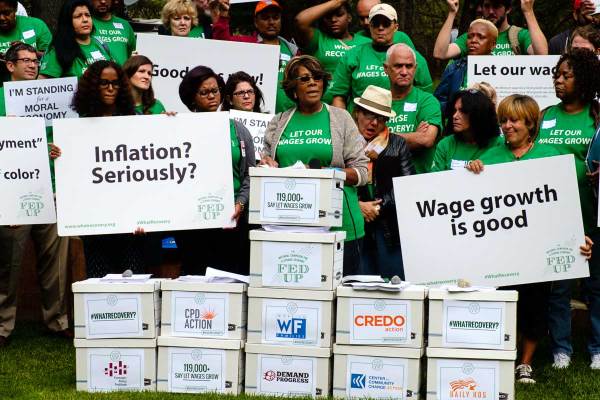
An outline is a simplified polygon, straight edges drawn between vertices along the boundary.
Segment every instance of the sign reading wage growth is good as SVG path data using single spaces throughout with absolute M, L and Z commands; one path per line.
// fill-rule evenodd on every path
M 231 226 L 234 206 L 229 120 L 227 113 L 204 113 L 200 114 L 180 114 L 174 117 L 163 115 L 55 120 L 55 141 L 63 153 L 56 163 L 57 195 L 59 234 L 64 236 L 97 234 L 132 233 L 139 227 L 149 231 L 219 228 Z
M 459 279 L 467 279 L 474 285 L 500 286 L 547 281 L 570 279 L 589 276 L 588 264 L 578 248 L 585 242 L 573 155 L 555 157 L 489 166 L 479 175 L 462 170 L 394 178 L 394 188 L 406 279 L 412 282 L 436 285 L 455 283 Z

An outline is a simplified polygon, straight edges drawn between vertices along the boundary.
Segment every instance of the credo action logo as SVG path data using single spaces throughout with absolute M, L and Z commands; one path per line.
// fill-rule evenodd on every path
M 372 327 L 382 327 L 387 332 L 400 331 L 404 330 L 406 322 L 406 318 L 401 315 L 386 315 L 382 314 L 380 315 L 358 315 L 354 316 L 354 323 L 355 327 L 359 328 Z

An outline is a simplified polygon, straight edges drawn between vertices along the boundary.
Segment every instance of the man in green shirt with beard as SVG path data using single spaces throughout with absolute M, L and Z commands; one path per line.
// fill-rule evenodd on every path
M 95 30 L 94 35 L 107 45 L 112 59 L 121 66 L 129 58 L 136 47 L 136 38 L 133 30 L 129 23 L 125 20 L 112 14 L 113 0 L 92 0 L 93 12 L 93 22 Z
M 45 52 L 52 41 L 52 36 L 47 26 L 42 20 L 35 18 L 17 15 L 18 2 L 15 0 L 0 0 L 0 52 L 5 52 L 11 45 L 11 43 L 18 41 L 31 45 L 38 51 Z
M 389 78 L 392 97 L 392 107 L 396 115 L 388 120 L 387 125 L 391 133 L 397 134 L 403 137 L 410 148 L 415 169 L 417 173 L 424 173 L 429 172 L 435 151 L 436 138 L 441 127 L 441 110 L 439 101 L 432 95 L 414 86 L 414 78 L 418 64 L 415 53 L 407 44 L 396 44 L 388 49 L 384 69 Z

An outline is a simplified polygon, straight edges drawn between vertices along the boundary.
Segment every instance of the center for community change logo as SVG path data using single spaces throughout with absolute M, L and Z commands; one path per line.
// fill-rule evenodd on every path
M 209 195 L 201 197 L 198 200 L 197 210 L 199 214 L 200 218 L 206 221 L 215 220 L 219 218 L 224 211 L 223 197 L 219 195 L 209 194 Z
M 42 196 L 34 194 L 27 194 L 19 197 L 19 209 L 21 213 L 28 217 L 34 217 L 39 215 L 44 208 L 44 203 L 42 200 Z
M 358 374 L 352 373 L 351 376 L 351 388 L 356 389 L 363 389 L 365 388 L 366 380 L 366 375 L 364 374 Z
M 555 274 L 568 273 L 576 259 L 574 252 L 574 243 L 569 243 L 565 245 L 559 245 L 546 251 L 546 262 L 547 260 L 546 268 L 550 274 Z

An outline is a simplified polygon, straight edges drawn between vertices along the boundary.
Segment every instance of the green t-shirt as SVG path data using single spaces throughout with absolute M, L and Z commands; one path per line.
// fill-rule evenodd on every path
M 439 102 L 433 95 L 413 86 L 407 97 L 401 100 L 393 100 L 392 107 L 397 116 L 389 118 L 387 125 L 391 133 L 414 133 L 421 122 L 427 122 L 438 127 L 441 131 L 442 124 L 441 107 Z M 417 174 L 429 172 L 435 152 L 435 147 L 418 150 L 411 150 L 412 158 L 415 169 Z
M 149 108 L 147 114 L 149 115 L 153 115 L 160 114 L 166 111 L 164 105 L 157 99 L 155 99 L 155 101 L 153 105 Z M 143 115 L 143 105 L 140 104 L 135 106 L 135 113 L 139 115 Z
M 489 165 L 498 164 L 516 161 L 521 161 L 555 156 L 559 155 L 558 151 L 551 146 L 542 144 L 536 143 L 529 151 L 519 158 L 516 158 L 515 156 L 506 144 L 492 147 L 483 153 L 479 158 L 484 165 Z
M 406 44 L 414 50 L 416 50 L 414 44 L 410 38 L 407 34 L 401 31 L 395 31 L 393 38 L 393 44 L 402 43 Z M 356 44 L 371 43 L 373 39 L 367 35 L 364 30 L 360 30 L 354 34 Z
M 231 150 L 232 161 L 233 179 L 234 195 L 236 199 L 238 195 L 241 185 L 241 180 L 239 164 L 241 159 L 241 152 L 239 139 L 237 138 L 235 126 L 233 120 L 230 120 L 230 128 Z
M 55 49 L 51 48 L 43 57 L 40 68 L 40 74 L 43 75 L 54 78 L 74 76 L 78 77 L 82 76 L 88 66 L 97 61 L 102 60 L 111 60 L 111 58 L 97 38 L 92 37 L 90 44 L 86 45 L 80 45 L 84 58 L 77 57 L 73 62 L 69 70 L 64 71 L 58 61 Z
M 12 42 L 19 41 L 23 42 L 32 46 L 39 51 L 46 51 L 48 48 L 52 40 L 52 35 L 46 24 L 41 20 L 37 18 L 21 16 L 16 16 L 16 26 L 12 31 L 6 34 L 4 33 L 0 33 L 0 52 L 4 53 L 10 46 Z
M 106 21 L 95 18 L 93 19 L 94 29 L 94 35 L 107 45 L 110 51 L 110 55 L 115 62 L 120 65 L 124 64 L 136 47 L 136 38 L 133 30 L 129 23 L 125 20 L 116 16 L 112 16 L 110 20 Z
M 334 75 L 332 87 L 329 91 L 331 96 L 342 96 L 346 101 L 348 110 L 352 112 L 353 106 L 353 98 L 360 97 L 366 88 L 370 85 L 374 85 L 386 89 L 390 89 L 390 84 L 388 76 L 384 71 L 383 65 L 386 57 L 386 51 L 378 51 L 369 43 L 360 45 L 348 52 L 344 58 L 340 60 Z M 421 62 L 417 60 L 418 64 L 414 80 L 415 86 L 427 91 L 431 91 L 432 87 L 432 81 L 427 66 L 426 61 Z
M 276 103 L 276 107 L 275 112 L 278 113 L 282 112 L 290 108 L 295 106 L 295 104 L 286 94 L 281 85 L 284 77 L 284 72 L 287 65 L 291 58 L 294 56 L 289 48 L 283 40 L 280 40 L 280 55 L 278 77 L 277 88 Z
M 561 102 L 545 110 L 540 127 L 538 138 L 539 143 L 551 145 L 561 154 L 574 154 L 575 164 L 585 231 L 589 233 L 595 230 L 596 222 L 593 217 L 595 204 L 593 192 L 586 175 L 587 170 L 585 160 L 588 148 L 596 131 L 594 121 L 589 112 L 589 105 L 584 110 L 576 114 L 569 114 L 564 111 Z
M 478 159 L 483 153 L 496 146 L 503 145 L 504 141 L 503 136 L 491 139 L 487 146 L 483 148 L 479 148 L 476 144 L 467 143 L 456 139 L 455 135 L 451 135 L 442 139 L 437 145 L 431 169 L 431 172 L 436 172 L 464 168 L 468 161 Z
M 496 45 L 492 51 L 492 55 L 515 55 L 511 47 L 511 46 L 508 34 L 508 30 L 499 33 Z M 518 34 L 518 39 L 521 55 L 528 55 L 527 50 L 531 44 L 531 37 L 529 31 L 526 29 L 521 29 Z M 461 56 L 465 56 L 468 52 L 467 45 L 467 33 L 464 33 L 456 39 L 455 44 L 461 49 Z
M 202 26 L 193 26 L 188 35 L 188 37 L 193 38 L 205 38 L 204 27 Z
M 351 39 L 346 41 L 329 36 L 318 29 L 314 28 L 313 38 L 304 50 L 306 54 L 312 55 L 319 60 L 326 71 L 333 75 L 339 62 L 343 59 L 347 52 L 359 44 L 364 43 L 364 39 L 357 39 L 354 37 Z

